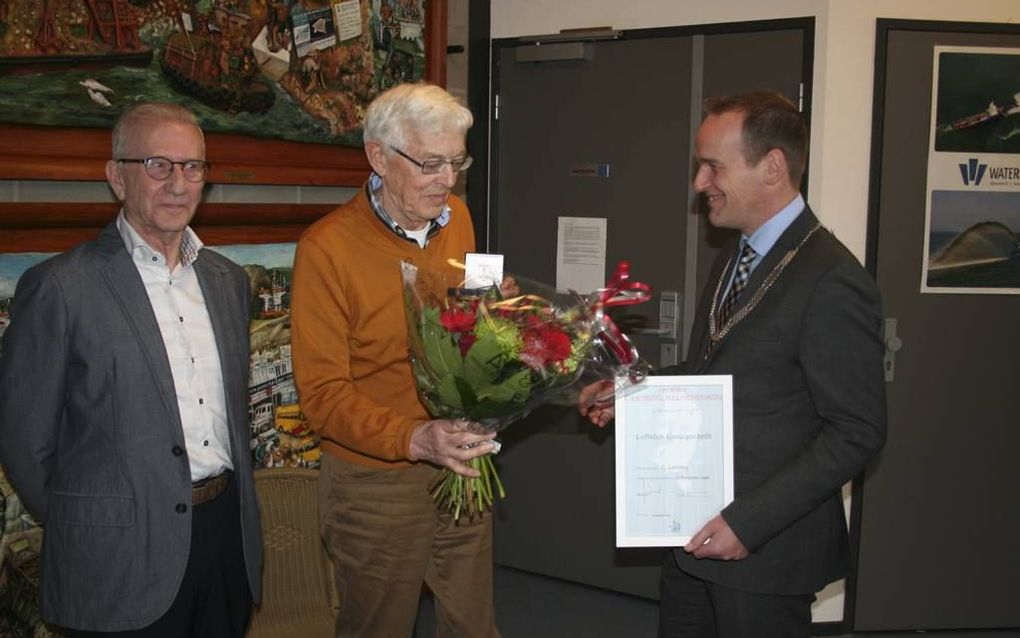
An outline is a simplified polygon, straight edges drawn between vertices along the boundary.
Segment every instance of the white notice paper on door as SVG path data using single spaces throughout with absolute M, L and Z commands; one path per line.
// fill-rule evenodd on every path
M 581 294 L 586 294 L 603 287 L 605 283 L 605 275 L 607 218 L 564 217 L 560 216 L 558 220 L 556 287 L 559 292 L 575 291 Z

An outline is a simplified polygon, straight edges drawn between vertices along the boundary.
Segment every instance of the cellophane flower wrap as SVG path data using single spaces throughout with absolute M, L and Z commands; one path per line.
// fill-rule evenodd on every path
M 544 403 L 576 404 L 580 388 L 599 379 L 634 381 L 646 374 L 648 366 L 638 359 L 635 350 L 603 312 L 608 296 L 605 290 L 585 296 L 559 293 L 547 285 L 514 276 L 510 287 L 465 288 L 460 274 L 423 271 L 406 262 L 402 266 L 411 365 L 420 399 L 434 418 L 467 419 L 483 431 L 499 431 Z M 457 518 L 466 513 L 471 519 L 492 506 L 495 495 L 506 496 L 489 453 L 467 463 L 481 473 L 480 478 L 467 478 L 445 468 L 431 489 L 434 499 Z M 630 283 L 625 303 L 635 303 L 648 299 L 647 285 Z M 627 279 L 627 263 L 622 261 L 614 280 Z

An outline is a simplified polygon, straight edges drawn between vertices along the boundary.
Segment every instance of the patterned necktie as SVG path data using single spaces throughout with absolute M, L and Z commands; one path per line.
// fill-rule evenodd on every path
M 717 325 L 722 327 L 730 317 L 742 291 L 746 286 L 750 276 L 752 263 L 758 255 L 749 243 L 745 243 L 737 259 L 736 270 L 733 281 L 719 309 Z

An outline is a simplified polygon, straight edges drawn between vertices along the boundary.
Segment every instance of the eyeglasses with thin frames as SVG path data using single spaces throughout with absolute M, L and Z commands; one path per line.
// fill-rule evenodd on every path
M 399 155 L 408 161 L 420 168 L 423 174 L 438 174 L 443 170 L 444 166 L 448 164 L 454 172 L 461 172 L 466 170 L 471 166 L 473 159 L 470 155 L 466 155 L 452 159 L 432 158 L 422 161 L 417 160 L 401 150 L 391 145 L 390 148 Z
M 172 174 L 175 166 L 181 166 L 183 176 L 187 181 L 195 183 L 202 182 L 205 178 L 210 167 L 210 163 L 204 160 L 197 159 L 180 161 L 174 161 L 162 156 L 152 156 L 144 158 L 119 158 L 114 161 L 125 163 L 137 163 L 142 165 L 147 175 L 153 179 L 161 181 L 167 180 Z

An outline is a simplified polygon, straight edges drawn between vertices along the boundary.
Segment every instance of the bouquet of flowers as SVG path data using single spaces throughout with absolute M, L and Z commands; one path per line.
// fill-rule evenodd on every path
M 437 418 L 459 418 L 476 422 L 486 431 L 496 431 L 523 417 L 543 403 L 575 403 L 580 388 L 598 379 L 618 379 L 618 385 L 633 383 L 647 374 L 647 365 L 638 358 L 635 349 L 604 312 L 609 306 L 638 303 L 649 299 L 648 285 L 629 281 L 629 265 L 622 261 L 609 285 L 591 295 L 559 294 L 544 285 L 513 277 L 512 291 L 495 285 L 483 288 L 466 288 L 456 274 L 421 271 L 405 261 L 402 268 L 411 362 L 419 396 L 431 415 Z M 506 495 L 489 454 L 468 462 L 481 473 L 481 478 L 468 478 L 445 469 L 431 489 L 435 500 L 458 518 L 465 511 L 471 518 L 492 506 L 495 494 Z

